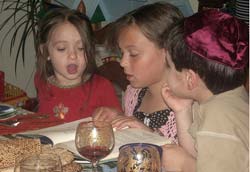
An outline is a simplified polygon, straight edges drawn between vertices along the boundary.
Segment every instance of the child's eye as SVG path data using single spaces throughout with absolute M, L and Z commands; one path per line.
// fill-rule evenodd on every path
M 130 57 L 137 57 L 138 55 L 138 53 L 130 53 Z
M 57 48 L 58 51 L 64 51 L 66 49 L 64 48 Z
M 136 50 L 131 50 L 129 51 L 128 52 L 130 57 L 133 57 L 131 58 L 139 56 L 139 52 Z
M 84 51 L 84 48 L 83 47 L 79 47 L 78 50 L 83 51 Z

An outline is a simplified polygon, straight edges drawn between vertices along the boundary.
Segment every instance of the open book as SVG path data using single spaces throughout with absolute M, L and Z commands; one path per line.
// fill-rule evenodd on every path
M 125 144 L 132 143 L 148 143 L 155 144 L 160 146 L 166 144 L 170 144 L 170 141 L 166 138 L 157 134 L 134 128 L 130 128 L 126 129 L 120 130 L 114 132 L 115 138 L 115 145 L 111 153 L 101 161 L 106 161 L 117 158 L 119 154 L 119 147 Z M 52 140 L 54 145 L 54 146 L 59 147 L 65 148 L 77 155 L 80 156 L 75 146 L 75 140 L 74 142 L 76 130 L 77 125 L 82 121 L 87 121 L 91 119 L 92 118 L 87 118 L 82 120 L 76 121 L 70 123 L 64 124 L 57 126 L 30 132 L 25 134 L 37 134 L 41 135 L 46 136 Z

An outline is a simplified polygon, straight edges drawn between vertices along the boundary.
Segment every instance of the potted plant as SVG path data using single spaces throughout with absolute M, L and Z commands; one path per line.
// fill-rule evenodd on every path
M 0 15 L 6 15 L 7 17 L 2 21 L 0 21 L 0 32 L 4 30 L 7 25 L 9 29 L 0 42 L 0 49 L 2 50 L 3 46 L 7 41 L 7 39 L 10 39 L 9 52 L 11 56 L 15 52 L 14 57 L 15 55 L 15 73 L 17 69 L 17 63 L 19 58 L 22 58 L 23 64 L 25 64 L 25 54 L 27 50 L 25 46 L 27 41 L 28 36 L 32 34 L 33 36 L 32 38 L 34 42 L 35 49 L 36 49 L 37 43 L 36 37 L 38 29 L 38 22 L 47 10 L 58 5 L 54 5 L 49 2 L 49 0 L 2 0 L 1 3 Z M 65 7 L 63 4 L 55 0 L 60 5 Z M 17 50 L 14 50 L 13 46 L 17 46 Z

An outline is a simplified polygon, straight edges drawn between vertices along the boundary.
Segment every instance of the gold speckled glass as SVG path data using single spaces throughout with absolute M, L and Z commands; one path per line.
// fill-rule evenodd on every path
M 151 144 L 145 143 L 130 143 L 132 144 L 127 144 L 120 147 L 119 151 L 118 164 L 117 163 L 118 168 L 118 172 L 161 172 L 161 158 L 162 148 L 159 146 Z

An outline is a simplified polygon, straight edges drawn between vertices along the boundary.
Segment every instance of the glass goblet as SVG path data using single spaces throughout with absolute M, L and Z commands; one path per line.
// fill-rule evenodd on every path
M 15 166 L 14 172 L 62 172 L 62 166 L 60 158 L 57 155 L 53 154 L 48 154 L 43 153 L 39 154 L 34 154 L 30 156 L 22 157 L 18 157 L 16 161 Z
M 76 131 L 75 142 L 76 147 L 80 155 L 87 159 L 87 160 L 91 162 L 93 171 L 97 171 L 97 167 L 99 160 L 103 159 L 105 157 L 110 154 L 114 146 L 114 135 L 113 130 L 111 124 L 101 121 L 91 121 L 87 122 L 81 122 L 78 126 Z
M 119 155 L 117 164 L 118 172 L 131 172 L 129 171 L 138 172 L 161 172 L 161 160 L 162 148 L 159 146 L 153 144 L 145 143 L 130 143 L 132 144 L 127 144 L 120 147 L 119 150 Z

